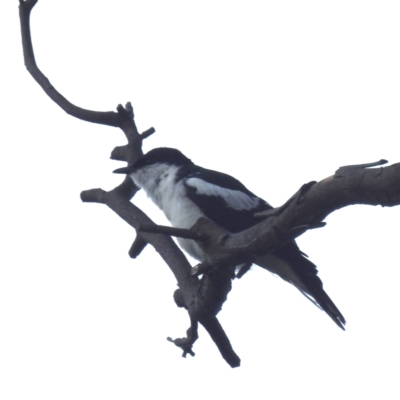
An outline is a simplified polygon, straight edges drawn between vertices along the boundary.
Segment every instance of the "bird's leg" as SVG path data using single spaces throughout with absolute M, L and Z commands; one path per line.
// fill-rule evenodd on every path
M 213 258 L 212 260 L 208 260 L 194 266 L 191 271 L 190 275 L 193 276 L 199 276 L 199 275 L 223 268 L 236 267 L 242 264 L 246 264 L 251 263 L 255 260 L 256 256 L 252 254 L 246 253 L 240 253 L 238 254 L 225 254 L 222 256 Z

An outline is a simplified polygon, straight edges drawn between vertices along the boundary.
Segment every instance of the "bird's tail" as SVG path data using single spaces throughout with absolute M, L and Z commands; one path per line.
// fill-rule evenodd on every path
M 256 264 L 279 276 L 286 281 L 292 284 L 304 295 L 318 307 L 327 313 L 330 317 L 340 328 L 344 330 L 344 326 L 346 322 L 342 314 L 324 290 L 322 282 L 318 275 L 316 266 L 302 254 L 294 242 L 280 249 L 275 253 L 260 257 Z

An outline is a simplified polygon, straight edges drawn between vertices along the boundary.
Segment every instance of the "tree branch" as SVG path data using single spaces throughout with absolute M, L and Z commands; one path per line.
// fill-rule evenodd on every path
M 156 224 L 124 196 L 120 196 L 115 191 L 107 192 L 101 189 L 94 189 L 81 193 L 82 202 L 98 202 L 106 205 L 119 215 L 126 222 L 137 230 L 144 226 L 149 231 L 159 232 L 157 234 L 140 231 L 140 241 L 132 246 L 136 255 L 136 246 L 140 247 L 145 243 L 151 243 L 173 272 L 180 288 L 175 293 L 175 298 L 179 298 L 179 304 L 186 308 L 192 321 L 198 321 L 204 326 L 215 342 L 223 357 L 232 367 L 236 367 L 239 359 L 232 347 L 228 338 L 217 320 L 216 316 L 221 309 L 231 288 L 231 281 L 234 272 L 224 268 L 212 274 L 204 275 L 201 281 L 190 275 L 191 267 L 186 258 L 170 237 L 160 233 L 161 231 Z M 187 339 L 180 339 L 176 342 L 171 339 L 174 343 L 183 348 L 186 353 L 190 353 L 189 349 L 197 338 L 192 329 Z M 215 319 L 212 324 L 208 321 Z M 208 324 L 208 329 L 204 324 Z
M 155 233 L 165 234 L 171 236 L 200 241 L 206 241 L 209 237 L 205 234 L 200 234 L 190 230 L 186 229 L 176 228 L 172 227 L 153 224 L 149 225 L 145 224 L 141 224 L 137 230 L 142 232 Z
M 156 129 L 150 128 L 140 134 L 137 129 L 134 119 L 134 113 L 131 104 L 127 103 L 125 107 L 118 105 L 117 112 L 102 112 L 83 109 L 73 104 L 58 92 L 38 67 L 35 59 L 30 28 L 30 16 L 33 8 L 39 0 L 20 0 L 20 17 L 22 41 L 25 65 L 31 75 L 50 98 L 66 112 L 72 116 L 88 122 L 112 126 L 121 128 L 127 137 L 128 144 L 125 146 L 115 147 L 110 158 L 128 162 L 130 165 L 142 156 L 142 141 L 154 133 Z M 130 249 L 130 255 L 134 257 L 138 256 L 148 242 L 152 245 L 170 267 L 178 282 L 180 295 L 192 321 L 197 324 L 199 314 L 204 318 L 216 320 L 215 316 L 220 308 L 219 299 L 214 305 L 214 297 L 210 296 L 206 302 L 196 300 L 199 290 L 200 281 L 195 277 L 190 276 L 191 267 L 184 255 L 169 236 L 141 232 Z M 81 193 L 81 199 L 85 202 L 95 202 L 107 205 L 134 228 L 137 229 L 141 226 L 148 226 L 155 225 L 144 213 L 129 201 L 138 190 L 130 178 L 126 177 L 122 183 L 110 192 L 99 189 L 88 190 Z M 221 335 L 209 328 L 209 333 L 215 337 L 217 347 L 228 353 L 235 354 L 228 340 Z M 197 330 L 191 334 L 191 341 L 197 336 Z M 223 331 L 218 322 L 214 322 L 214 326 Z M 209 308 L 203 309 L 204 303 Z
M 310 229 L 323 226 L 323 219 L 332 212 L 348 205 L 361 204 L 392 206 L 400 204 L 400 163 L 384 168 L 368 168 L 384 164 L 385 160 L 374 163 L 339 168 L 334 175 L 319 182 L 311 182 L 305 185 L 282 206 L 259 215 L 261 222 L 248 230 L 235 234 L 231 234 L 208 220 L 201 219 L 189 230 L 177 230 L 173 228 L 157 226 L 138 208 L 129 201 L 138 190 L 128 176 L 118 187 L 109 192 L 99 189 L 88 190 L 81 193 L 82 201 L 105 204 L 140 233 L 136 238 L 129 252 L 131 257 L 137 257 L 147 244 L 151 244 L 161 256 L 170 268 L 177 280 L 179 288 L 174 295 L 177 305 L 188 310 L 191 323 L 186 338 L 173 340 L 185 353 L 193 354 L 192 347 L 198 336 L 196 324 L 201 323 L 213 339 L 225 360 L 233 367 L 240 365 L 240 359 L 234 352 L 227 336 L 216 318 L 230 290 L 235 268 L 240 264 L 244 273 L 255 259 L 262 254 L 272 252 Z M 128 145 L 114 148 L 111 158 L 132 163 L 142 156 L 142 141 L 155 132 L 153 127 L 140 134 L 137 129 L 131 104 L 127 103 L 125 107 L 118 105 L 117 112 L 101 112 L 83 109 L 71 103 L 57 91 L 37 66 L 34 54 L 30 29 L 30 14 L 38 0 L 20 0 L 20 11 L 21 31 L 25 65 L 32 76 L 51 99 L 70 115 L 89 122 L 118 127 L 123 130 L 127 138 Z M 210 257 L 193 272 L 190 265 L 182 252 L 168 235 L 172 234 L 198 241 L 200 245 Z M 196 276 L 203 273 L 201 280 Z
M 335 175 L 327 178 L 317 183 L 313 182 L 305 185 L 281 207 L 277 208 L 275 213 L 268 209 L 267 218 L 256 225 L 244 231 L 234 234 L 227 232 L 207 219 L 200 219 L 190 230 L 201 235 L 208 235 L 208 240 L 199 242 L 209 257 L 206 261 L 192 269 L 192 276 L 220 267 L 237 265 L 242 262 L 253 262 L 255 257 L 278 250 L 283 245 L 301 235 L 308 230 L 324 226 L 323 220 L 331 213 L 346 206 L 358 204 L 389 206 L 400 205 L 400 163 L 383 168 L 366 169 L 368 167 L 382 164 L 386 160 L 380 162 L 339 168 Z
M 66 112 L 72 116 L 80 119 L 89 122 L 117 127 L 121 127 L 124 118 L 121 113 L 109 112 L 101 112 L 88 110 L 78 107 L 71 103 L 54 88 L 47 77 L 41 72 L 36 63 L 31 37 L 30 22 L 30 15 L 33 8 L 36 4 L 38 0 L 20 0 L 20 4 L 19 8 L 20 12 L 21 31 L 25 66 L 31 75 L 42 88 L 48 96 Z
M 323 219 L 332 212 L 344 207 L 357 204 L 391 206 L 400 205 L 400 163 L 383 168 L 369 168 L 387 163 L 386 159 L 377 162 L 358 165 L 347 166 L 339 168 L 334 175 L 319 182 L 311 182 L 302 186 L 284 205 L 264 213 L 258 213 L 259 218 L 265 218 L 258 224 L 244 231 L 233 234 L 225 230 L 208 219 L 200 218 L 190 230 L 186 230 L 156 226 L 151 226 L 151 231 L 157 233 L 165 233 L 176 236 L 195 239 L 209 258 L 191 269 L 191 275 L 196 276 L 213 271 L 220 268 L 230 268 L 243 264 L 247 264 L 246 268 L 260 256 L 277 250 L 284 245 L 309 230 L 325 226 Z
M 210 335 L 213 340 L 216 344 L 222 356 L 225 360 L 232 368 L 239 367 L 241 360 L 233 350 L 229 340 L 224 331 L 217 318 L 212 318 L 205 320 L 201 320 L 201 322 L 204 327 Z

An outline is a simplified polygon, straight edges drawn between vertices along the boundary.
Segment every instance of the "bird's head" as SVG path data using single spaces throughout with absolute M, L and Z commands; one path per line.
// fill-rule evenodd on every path
M 176 171 L 181 167 L 194 165 L 192 161 L 181 153 L 179 150 L 171 148 L 157 148 L 150 151 L 143 156 L 136 162 L 129 166 L 115 170 L 114 173 L 125 174 L 130 175 L 136 185 L 145 189 L 148 193 L 154 189 L 157 186 L 161 179 L 165 178 L 172 173 Z
M 156 148 L 150 151 L 144 155 L 136 162 L 128 167 L 120 168 L 114 171 L 114 173 L 125 174 L 131 174 L 136 172 L 142 169 L 153 166 L 157 164 L 164 164 L 167 166 L 175 166 L 179 167 L 187 165 L 193 165 L 192 161 L 184 155 L 178 150 L 172 148 L 162 147 L 160 148 Z

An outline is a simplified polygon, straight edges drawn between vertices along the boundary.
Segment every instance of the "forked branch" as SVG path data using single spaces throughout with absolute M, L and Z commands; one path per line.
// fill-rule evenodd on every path
M 323 219 L 333 211 L 352 204 L 365 204 L 387 206 L 400 205 L 400 163 L 384 168 L 370 168 L 384 164 L 384 159 L 379 162 L 339 168 L 334 175 L 318 183 L 314 182 L 305 185 L 290 199 L 282 206 L 260 215 L 260 223 L 245 231 L 235 234 L 231 234 L 209 221 L 201 218 L 190 231 L 157 226 L 138 208 L 130 201 L 138 189 L 128 177 L 116 188 L 108 192 L 101 189 L 93 189 L 82 192 L 81 197 L 83 202 L 95 202 L 105 204 L 136 230 L 137 235 L 129 252 L 131 257 L 136 258 L 147 244 L 151 244 L 162 257 L 176 277 L 179 287 L 174 296 L 177 305 L 184 308 L 188 311 L 191 323 L 186 338 L 171 340 L 184 351 L 184 355 L 193 354 L 192 347 L 197 337 L 197 324 L 201 323 L 215 342 L 221 354 L 231 367 L 240 366 L 240 359 L 235 353 L 227 336 L 216 318 L 231 289 L 231 281 L 234 276 L 234 270 L 239 264 L 243 264 L 239 274 L 244 274 L 257 256 L 277 250 L 286 243 L 308 230 L 323 226 Z M 140 134 L 137 129 L 131 104 L 127 103 L 125 107 L 118 105 L 117 111 L 102 112 L 83 109 L 73 104 L 58 92 L 38 67 L 34 55 L 30 29 L 30 17 L 33 7 L 37 4 L 37 0 L 20 0 L 20 19 L 25 65 L 32 76 L 51 99 L 70 115 L 88 122 L 108 125 L 122 129 L 127 138 L 128 145 L 114 148 L 111 158 L 132 163 L 142 156 L 142 141 L 155 132 L 153 127 Z M 206 249 L 209 259 L 194 271 L 181 251 L 175 244 L 169 235 L 175 235 L 195 240 Z M 197 277 L 202 274 L 201 280 Z
M 232 368 L 240 365 L 240 360 L 233 350 L 229 340 L 215 316 L 221 307 L 220 298 L 214 294 L 209 295 L 203 290 L 199 290 L 200 286 L 209 287 L 204 285 L 196 278 L 190 276 L 191 267 L 184 255 L 169 236 L 140 232 L 131 248 L 130 253 L 131 257 L 137 257 L 148 243 L 154 246 L 157 251 L 173 272 L 178 282 L 179 294 L 192 322 L 191 327 L 198 322 L 202 323 L 220 350 L 223 357 Z M 72 116 L 88 122 L 102 124 L 120 128 L 125 133 L 128 142 L 127 146 L 115 147 L 110 158 L 132 163 L 142 156 L 142 141 L 147 138 L 155 132 L 154 128 L 150 128 L 139 134 L 134 119 L 134 113 L 131 104 L 127 103 L 125 107 L 118 105 L 117 112 L 102 112 L 83 109 L 73 104 L 59 93 L 37 66 L 33 49 L 30 26 L 30 16 L 33 8 L 39 0 L 20 0 L 20 17 L 22 40 L 25 65 L 32 76 L 50 98 L 65 111 Z M 129 201 L 138 190 L 128 176 L 119 186 L 109 192 L 99 189 L 93 189 L 82 192 L 81 197 L 83 202 L 95 202 L 105 204 L 134 228 L 155 225 L 144 213 Z M 185 343 L 184 353 L 193 353 L 191 347 L 197 338 L 197 330 L 191 329 Z M 225 277 L 225 287 L 230 281 L 230 277 Z M 197 299 L 199 293 L 203 294 L 205 298 Z M 223 279 L 219 276 L 217 282 L 218 286 Z M 207 282 L 212 282 L 213 278 L 209 277 Z

